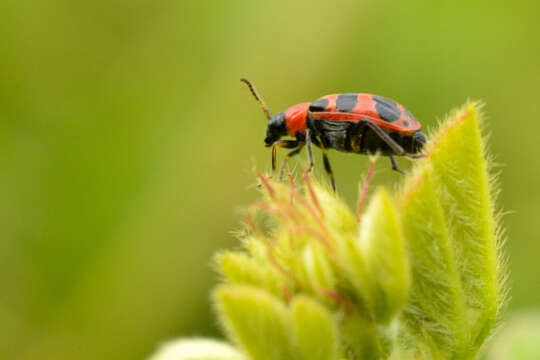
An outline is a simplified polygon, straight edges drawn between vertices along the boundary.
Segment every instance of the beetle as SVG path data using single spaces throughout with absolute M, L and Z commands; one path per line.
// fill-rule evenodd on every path
M 277 149 L 282 148 L 292 149 L 282 161 L 281 174 L 288 159 L 300 153 L 301 149 L 306 146 L 309 158 L 309 173 L 314 165 L 311 144 L 321 148 L 325 170 L 330 178 L 333 190 L 336 190 L 335 181 L 328 157 L 328 149 L 359 154 L 380 154 L 389 157 L 392 169 L 403 174 L 397 165 L 394 156 L 402 156 L 414 159 L 422 157 L 421 151 L 426 141 L 426 137 L 422 130 L 421 125 L 408 110 L 398 103 L 383 97 L 371 94 L 359 93 L 334 94 L 324 96 L 311 103 L 301 103 L 293 106 L 284 111 L 272 116 L 269 109 L 258 94 L 253 85 L 247 79 L 240 79 L 246 84 L 266 115 L 268 122 L 264 143 L 268 147 L 272 147 L 272 171 L 276 171 L 276 159 Z M 286 135 L 295 139 L 282 139 Z

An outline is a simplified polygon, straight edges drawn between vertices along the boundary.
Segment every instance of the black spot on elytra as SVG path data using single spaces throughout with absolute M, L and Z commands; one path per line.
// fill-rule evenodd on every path
M 329 100 L 325 98 L 321 98 L 313 102 L 309 107 L 309 111 L 312 112 L 325 112 L 329 104 Z
M 409 122 L 406 120 L 404 120 L 403 123 L 404 126 L 407 127 L 409 126 Z
M 398 120 L 401 116 L 401 111 L 394 102 L 388 99 L 379 96 L 373 95 L 372 98 L 376 102 L 375 109 L 381 118 L 385 121 L 390 123 Z
M 358 102 L 358 95 L 356 94 L 342 94 L 337 97 L 336 103 L 336 107 L 338 111 L 343 112 L 351 112 L 356 106 Z

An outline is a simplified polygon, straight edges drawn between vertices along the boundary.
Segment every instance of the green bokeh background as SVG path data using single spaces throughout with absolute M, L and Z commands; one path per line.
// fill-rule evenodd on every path
M 334 92 L 369 92 L 394 98 L 411 110 L 427 129 L 432 128 L 443 115 L 469 98 L 484 100 L 492 152 L 502 171 L 500 205 L 511 212 L 504 220 L 507 229 L 512 288 L 509 312 L 540 305 L 540 231 L 538 227 L 540 196 L 540 1 L 527 1 L 207 1 L 135 0 L 89 1 L 0 1 L 0 359 L 138 359 L 152 352 L 161 341 L 180 336 L 220 336 L 207 295 L 215 279 L 210 264 L 213 251 L 238 243 L 233 234 L 242 218 L 239 209 L 258 198 L 252 169 L 269 170 L 271 153 L 263 145 L 265 117 L 238 78 L 245 76 L 254 82 L 268 104 L 275 111 Z M 367 158 L 330 152 L 341 195 L 353 205 L 360 176 L 366 170 Z M 383 158 L 378 163 L 373 182 L 394 187 L 400 178 Z M 298 167 L 305 165 L 305 151 L 294 164 Z M 400 160 L 401 167 L 409 167 L 408 160 Z

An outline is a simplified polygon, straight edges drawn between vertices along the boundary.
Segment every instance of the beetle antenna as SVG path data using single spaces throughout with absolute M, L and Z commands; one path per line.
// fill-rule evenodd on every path
M 270 111 L 264 102 L 259 96 L 253 85 L 246 79 L 241 77 L 240 81 L 245 83 L 249 88 L 252 94 L 255 98 L 256 100 L 262 108 L 265 113 L 268 120 L 269 120 L 271 119 L 271 115 Z

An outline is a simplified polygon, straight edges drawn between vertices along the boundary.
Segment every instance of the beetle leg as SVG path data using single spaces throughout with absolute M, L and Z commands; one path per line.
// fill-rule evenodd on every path
M 405 172 L 398 168 L 397 164 L 394 157 L 391 155 L 390 154 L 390 158 L 392 169 L 392 170 L 396 171 L 404 175 L 405 173 Z
M 414 159 L 424 158 L 427 156 L 424 154 L 406 154 L 403 156 L 405 156 L 409 158 Z
M 333 173 L 330 164 L 328 156 L 328 150 L 324 145 L 322 141 L 320 141 L 320 146 L 322 150 L 322 153 L 325 170 L 330 178 L 333 191 L 336 192 L 336 187 Z
M 277 149 L 281 147 L 292 149 L 291 148 L 297 147 L 299 142 L 296 140 L 279 140 L 275 142 L 274 142 L 272 146 L 272 170 L 274 173 L 276 169 L 276 165 Z
M 370 121 L 364 119 L 365 124 L 371 128 L 397 155 L 402 156 L 408 156 L 408 155 L 402 147 L 397 143 L 384 131 L 377 125 Z
M 306 145 L 308 154 L 309 162 L 309 167 L 307 171 L 307 173 L 310 173 L 312 171 L 314 164 L 312 150 L 311 142 L 312 144 L 311 137 L 311 130 L 308 128 L 307 127 L 305 136 L 306 138 Z
M 300 153 L 304 145 L 303 143 L 299 143 L 298 147 L 295 149 L 286 154 L 286 155 L 283 160 L 280 168 L 279 177 L 280 181 L 282 179 L 285 167 L 288 160 L 292 157 Z

